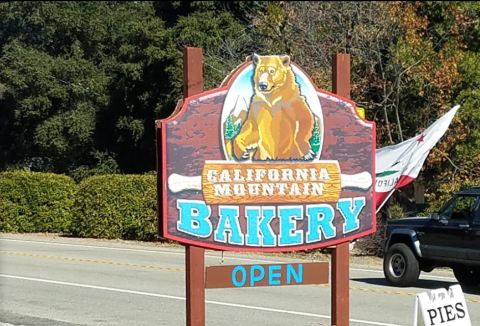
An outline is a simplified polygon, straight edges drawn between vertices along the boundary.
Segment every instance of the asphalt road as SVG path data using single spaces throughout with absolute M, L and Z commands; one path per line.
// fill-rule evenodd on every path
M 49 326 L 94 325 L 185 325 L 185 290 L 184 249 L 147 244 L 27 235 L 14 235 L 0 234 L 0 325 Z M 327 285 L 312 285 L 225 289 L 206 289 L 206 313 L 207 325 L 249 326 L 262 325 L 330 325 L 330 305 L 331 287 Z M 416 287 L 408 288 L 395 288 L 387 286 L 379 262 L 362 263 L 352 258 L 350 274 L 350 308 L 351 326 L 368 325 L 391 326 L 412 325 L 416 293 L 457 284 L 450 271 L 440 271 L 422 275 Z M 245 264 L 277 262 L 291 263 L 301 261 L 290 258 L 286 259 L 262 255 L 250 255 L 228 252 L 223 255 L 223 264 Z M 480 325 L 480 293 L 464 293 L 473 326 Z M 206 252 L 206 265 L 217 265 L 221 263 L 221 252 Z

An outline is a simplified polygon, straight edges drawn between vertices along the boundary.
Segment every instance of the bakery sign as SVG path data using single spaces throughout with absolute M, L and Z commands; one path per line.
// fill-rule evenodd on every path
M 171 117 L 157 124 L 161 130 L 161 158 L 160 181 L 162 185 L 159 203 L 162 210 L 161 235 L 165 238 L 187 244 L 219 250 L 274 252 L 321 248 L 364 236 L 376 230 L 374 188 L 375 124 L 360 118 L 353 102 L 317 88 L 306 73 L 287 56 L 261 56 L 255 54 L 237 68 L 225 79 L 220 87 L 185 99 Z

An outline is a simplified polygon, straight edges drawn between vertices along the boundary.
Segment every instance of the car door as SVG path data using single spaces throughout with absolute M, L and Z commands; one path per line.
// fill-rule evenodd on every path
M 439 212 L 439 219 L 429 221 L 429 230 L 427 244 L 427 255 L 431 257 L 454 261 L 461 260 L 468 260 L 467 249 L 470 238 L 468 231 L 475 209 L 475 205 L 477 200 L 477 196 L 467 195 L 458 195 L 453 197 L 451 201 Z
M 469 242 L 469 247 L 467 251 L 467 256 L 470 260 L 474 260 L 480 262 L 480 198 L 477 198 L 476 212 L 473 215 L 473 220 L 468 230 L 469 237 L 468 244 Z

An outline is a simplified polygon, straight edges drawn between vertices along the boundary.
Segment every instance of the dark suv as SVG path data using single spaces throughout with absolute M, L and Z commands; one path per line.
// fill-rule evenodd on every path
M 391 284 L 400 287 L 412 286 L 418 279 L 421 271 L 429 272 L 438 267 L 447 267 L 452 269 L 455 276 L 460 284 L 470 286 L 480 286 L 480 187 L 473 187 L 456 193 L 437 213 L 430 213 L 428 217 L 414 217 L 388 221 L 385 232 L 385 236 L 381 241 L 381 245 L 385 252 L 383 266 L 384 275 Z

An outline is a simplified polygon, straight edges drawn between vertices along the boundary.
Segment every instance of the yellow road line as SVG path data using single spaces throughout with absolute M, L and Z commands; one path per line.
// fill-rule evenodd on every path
M 373 293 L 384 294 L 402 295 L 411 296 L 416 296 L 416 293 L 403 292 L 386 290 L 376 289 L 362 288 L 354 287 L 350 287 L 350 290 L 355 291 L 369 292 Z M 480 304 L 480 300 L 468 299 L 466 299 L 466 302 Z M 330 287 L 330 284 L 322 284 L 317 286 Z
M 360 288 L 352 287 L 349 289 L 357 291 L 370 292 L 382 294 L 390 294 L 401 295 L 414 296 L 417 294 L 413 293 L 403 292 L 396 291 L 382 290 L 378 289 L 374 289 Z
M 65 257 L 55 256 L 36 254 L 22 253 L 9 251 L 0 251 L 0 254 L 12 255 L 30 257 L 53 259 L 71 261 L 92 263 L 131 267 L 141 268 L 145 268 L 157 270 L 162 270 L 180 272 L 185 272 L 185 269 L 179 268 L 173 268 L 157 266 L 149 265 L 145 265 L 126 263 L 106 261 L 85 259 L 79 258 Z M 398 295 L 415 296 L 416 293 L 394 291 L 375 289 L 352 287 L 350 287 L 350 290 L 382 294 L 389 294 Z M 466 299 L 467 302 L 480 304 L 480 300 Z M 321 284 L 320 287 L 330 287 L 330 284 Z
M 146 268 L 158 270 L 176 271 L 183 272 L 185 271 L 185 269 L 164 267 L 159 266 L 145 265 L 126 263 L 106 261 L 85 259 L 79 258 L 64 257 L 56 256 L 44 255 L 36 254 L 22 253 L 7 251 L 0 251 L 0 254 L 4 254 L 11 255 L 31 257 L 53 259 L 71 261 L 82 262 L 111 265 L 133 267 L 142 268 Z

